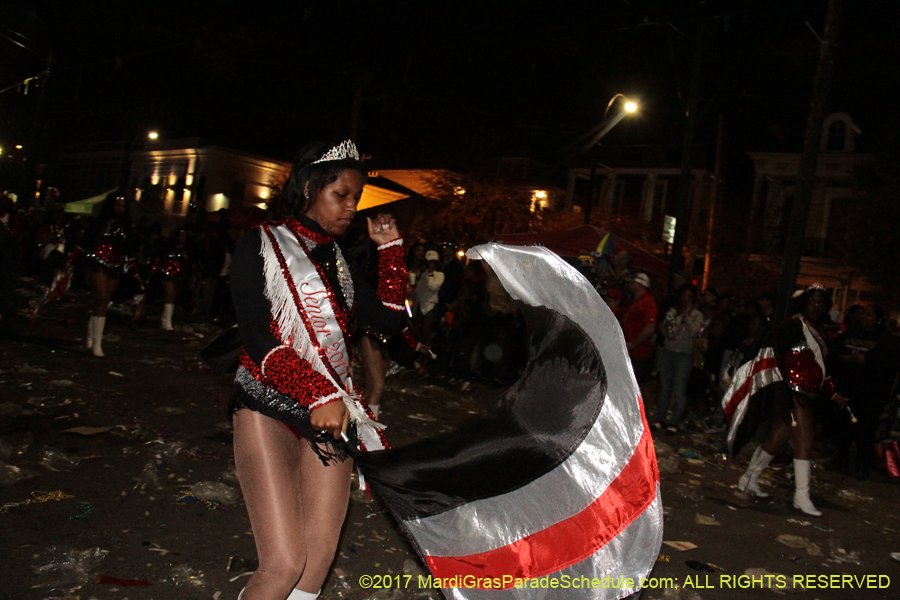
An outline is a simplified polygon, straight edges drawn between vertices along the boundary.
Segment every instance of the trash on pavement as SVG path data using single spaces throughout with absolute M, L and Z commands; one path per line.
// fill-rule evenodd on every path
M 847 488 L 838 491 L 837 496 L 845 500 L 853 502 L 873 502 L 873 497 L 863 495 L 853 489 Z
M 237 502 L 239 495 L 236 489 L 226 484 L 219 482 L 203 481 L 195 484 L 189 488 L 192 495 L 201 500 L 228 505 Z
M 254 558 L 246 558 L 234 556 L 230 556 L 226 570 L 228 572 L 244 572 L 248 571 L 253 572 L 258 568 L 258 560 Z
M 45 469 L 56 472 L 70 470 L 80 464 L 81 458 L 77 456 L 68 454 L 60 450 L 50 447 L 46 447 L 40 455 L 40 463 Z
M 677 550 L 682 551 L 686 551 L 694 549 L 698 547 L 697 545 L 692 543 L 688 541 L 663 541 L 663 543 Z
M 153 450 L 153 454 L 160 458 L 168 461 L 172 461 L 177 457 L 178 453 L 186 447 L 187 443 L 183 441 L 164 442 L 160 439 L 158 439 L 154 442 L 158 444 Z
M 150 548 L 147 549 L 150 551 L 157 552 L 161 555 L 163 556 L 169 553 L 170 551 L 161 547 L 157 544 L 153 543 Z
M 145 466 L 134 487 L 135 490 L 158 490 L 164 487 L 161 482 L 159 477 L 157 465 L 155 460 L 150 460 Z
M 85 436 L 91 436 L 103 433 L 115 428 L 111 426 L 101 427 L 95 427 L 79 426 L 63 430 L 63 433 L 72 433 Z
M 696 512 L 695 517 L 695 521 L 698 525 L 717 526 L 722 525 L 715 517 L 711 516 L 706 516 Z
M 716 568 L 711 565 L 707 563 L 703 563 L 698 561 L 688 560 L 690 561 L 685 561 L 685 565 L 689 568 L 696 571 L 701 572 L 707 572 L 712 573 L 716 572 Z
M 351 585 L 349 577 L 343 569 L 339 568 L 334 568 L 333 572 L 335 576 L 335 587 L 340 587 L 344 589 L 351 589 Z
M 821 549 L 816 543 L 812 542 L 805 537 L 786 534 L 783 534 L 776 537 L 776 541 L 786 546 L 797 549 L 804 549 L 811 556 L 823 556 Z
M 192 568 L 187 565 L 178 565 L 171 569 L 165 582 L 173 583 L 177 586 L 184 586 L 205 587 L 206 584 L 203 572 Z
M 844 548 L 843 548 L 839 539 L 835 538 L 828 538 L 829 552 L 829 561 L 840 564 L 848 564 L 861 565 L 863 564 L 860 558 L 860 551 L 853 551 L 849 552 Z
M 679 461 L 677 457 L 670 455 L 666 455 L 662 456 L 658 456 L 657 459 L 658 470 L 660 474 L 673 474 L 680 471 Z
M 420 576 L 427 577 L 429 573 L 414 559 L 406 559 L 403 564 L 403 571 L 405 575 L 409 575 L 415 577 Z
M 25 469 L 0 461 L 0 485 L 11 485 L 19 481 L 33 477 L 37 475 L 35 472 Z
M 43 503 L 51 501 L 57 501 L 74 498 L 73 495 L 65 493 L 60 490 L 50 492 L 34 491 L 32 493 L 32 498 L 31 502 L 36 503 Z
M 89 579 L 89 572 L 95 568 L 110 552 L 97 547 L 79 551 L 69 547 L 50 546 L 36 556 L 32 563 L 32 571 L 39 576 L 50 576 L 51 580 L 33 587 L 56 587 L 72 585 L 85 585 Z
M 114 577 L 102 574 L 99 574 L 97 578 L 97 583 L 104 585 L 114 585 L 124 587 L 148 587 L 153 585 L 149 581 L 134 579 L 126 579 Z
M 424 422 L 433 422 L 437 420 L 436 418 L 430 415 L 418 413 L 410 414 L 409 413 L 408 418 Z
M 94 506 L 90 504 L 78 504 L 77 509 L 82 512 L 78 514 L 69 517 L 70 520 L 86 518 L 88 514 L 94 510 Z

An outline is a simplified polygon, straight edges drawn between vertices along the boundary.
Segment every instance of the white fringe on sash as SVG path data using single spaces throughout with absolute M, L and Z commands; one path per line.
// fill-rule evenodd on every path
M 281 334 L 282 340 L 296 351 L 301 359 L 307 362 L 319 373 L 326 377 L 337 389 L 350 415 L 350 419 L 358 425 L 367 425 L 376 429 L 385 429 L 384 425 L 368 417 L 358 394 L 353 391 L 352 385 L 336 380 L 323 362 L 316 347 L 310 339 L 308 331 L 300 314 L 286 279 L 289 275 L 282 272 L 282 267 L 267 231 L 271 230 L 274 236 L 283 240 L 282 244 L 302 244 L 285 226 L 277 227 L 264 226 L 260 227 L 261 245 L 261 254 L 264 260 L 265 294 L 272 307 L 272 314 Z M 292 249 L 281 247 L 282 252 L 287 260 L 308 260 L 303 248 Z

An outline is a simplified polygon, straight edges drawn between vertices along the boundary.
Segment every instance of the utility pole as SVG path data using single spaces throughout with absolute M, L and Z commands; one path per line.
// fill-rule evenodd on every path
M 710 265 L 715 217 L 715 211 L 720 192 L 720 185 L 724 139 L 724 115 L 720 114 L 718 118 L 717 144 L 712 188 L 709 215 L 707 237 L 702 284 L 701 289 L 707 289 Z
M 699 9 L 695 46 L 686 114 L 681 166 L 681 170 L 677 192 L 675 217 L 676 221 L 670 260 L 670 265 L 668 281 L 669 289 L 674 285 L 674 277 L 676 273 L 684 270 L 682 253 L 688 226 L 687 218 L 691 177 L 693 143 L 697 125 L 698 113 L 699 93 L 703 46 L 705 27 L 705 2 L 701 2 Z
M 584 214 L 583 225 L 590 225 L 591 221 L 593 203 L 596 186 L 597 172 L 596 174 L 597 167 L 597 163 L 596 159 L 592 157 L 591 160 L 591 164 L 589 186 L 588 197 L 584 209 Z
M 801 256 L 805 242 L 805 234 L 815 177 L 825 111 L 829 90 L 842 6 L 842 0 L 830 0 L 821 44 L 817 72 L 808 117 L 801 160 L 798 175 L 798 184 L 792 209 L 784 256 L 783 268 L 776 295 L 776 303 L 773 316 L 776 323 L 787 317 L 788 307 L 798 279 Z

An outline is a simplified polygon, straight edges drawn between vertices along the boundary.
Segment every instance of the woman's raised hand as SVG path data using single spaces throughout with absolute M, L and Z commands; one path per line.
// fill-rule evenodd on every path
M 401 237 L 397 227 L 395 219 L 389 214 L 378 214 L 374 219 L 367 217 L 369 236 L 372 241 L 379 245 L 385 244 Z

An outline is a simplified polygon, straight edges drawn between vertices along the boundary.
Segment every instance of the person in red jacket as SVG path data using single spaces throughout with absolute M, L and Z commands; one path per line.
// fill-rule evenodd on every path
M 635 377 L 639 385 L 646 383 L 652 371 L 653 361 L 653 341 L 655 333 L 658 309 L 656 302 L 650 293 L 650 281 L 648 275 L 639 272 L 629 284 L 629 289 L 633 296 L 632 302 L 626 309 L 622 318 L 622 329 Z
M 232 291 L 243 347 L 232 396 L 235 465 L 256 542 L 259 566 L 239 597 L 243 600 L 309 600 L 316 598 L 332 562 L 348 504 L 352 463 L 345 443 L 364 451 L 386 448 L 379 425 L 350 378 L 349 324 L 354 314 L 379 332 L 390 335 L 400 329 L 406 286 L 403 243 L 393 219 L 383 214 L 368 222 L 369 238 L 379 246 L 379 272 L 377 292 L 356 275 L 334 239 L 345 234 L 355 213 L 368 174 L 353 143 L 348 141 L 336 146 L 316 145 L 297 155 L 280 200 L 283 219 L 267 222 L 247 233 L 238 244 L 232 265 Z

